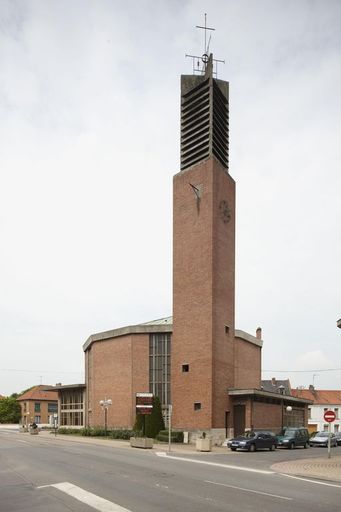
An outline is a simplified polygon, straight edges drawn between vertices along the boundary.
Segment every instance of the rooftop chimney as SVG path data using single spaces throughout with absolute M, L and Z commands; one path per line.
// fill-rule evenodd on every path
M 315 386 L 310 384 L 309 387 L 309 391 L 314 391 L 315 388 L 313 387 Z
M 257 339 L 261 339 L 262 335 L 262 331 L 261 327 L 258 327 L 256 331 L 256 337 Z
M 272 385 L 275 386 L 276 386 L 276 378 L 273 377 L 271 380 Z

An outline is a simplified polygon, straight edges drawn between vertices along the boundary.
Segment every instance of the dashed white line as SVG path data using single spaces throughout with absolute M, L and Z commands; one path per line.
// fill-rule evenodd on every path
M 39 486 L 38 489 L 44 488 L 51 487 L 55 488 L 71 496 L 81 502 L 101 512 L 131 512 L 131 511 L 121 506 L 85 490 L 68 482 L 61 482 L 63 483 L 51 484 L 52 485 Z
M 273 475 L 275 472 L 269 471 L 256 469 L 247 467 L 231 465 L 200 460 L 195 459 L 178 457 L 174 456 L 167 455 L 163 452 L 156 452 L 156 455 L 164 457 L 168 459 L 177 460 L 185 462 L 190 462 L 199 464 L 203 464 L 207 465 L 240 471 L 256 473 L 261 474 Z
M 242 491 L 271 497 L 284 500 L 291 501 L 293 498 L 282 496 L 264 492 L 251 489 L 245 488 L 240 487 L 226 484 L 210 481 L 205 480 L 205 483 L 208 483 L 216 485 L 234 489 Z

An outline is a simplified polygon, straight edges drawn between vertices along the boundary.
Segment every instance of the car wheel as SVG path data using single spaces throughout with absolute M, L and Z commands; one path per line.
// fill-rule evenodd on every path
M 250 444 L 249 449 L 250 452 L 254 452 L 256 451 L 256 447 L 255 444 Z
M 232 451 L 236 451 L 236 448 L 235 447 L 231 447 L 231 448 Z
M 295 446 L 294 442 L 292 442 L 288 445 L 288 449 L 292 450 Z
M 304 447 L 305 449 L 309 448 L 310 444 L 309 446 L 309 442 L 306 442 L 304 445 Z
M 269 449 L 270 451 L 274 451 L 276 447 L 274 443 L 273 445 L 271 445 Z

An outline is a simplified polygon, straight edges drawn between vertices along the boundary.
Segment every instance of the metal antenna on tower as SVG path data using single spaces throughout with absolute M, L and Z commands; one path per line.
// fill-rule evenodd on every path
M 215 31 L 215 28 L 207 26 L 207 12 L 204 15 L 205 22 L 204 20 L 204 26 L 196 25 L 196 28 L 203 29 L 204 31 L 204 52 L 202 56 L 192 55 L 186 54 L 185 57 L 189 57 L 193 59 L 193 74 L 198 73 L 205 74 L 206 68 L 209 58 L 209 48 L 211 40 L 211 34 L 207 42 L 207 30 Z M 216 65 L 216 71 L 212 73 L 217 77 L 217 66 L 218 62 L 226 64 L 224 60 L 213 59 L 213 61 Z M 200 70 L 200 60 L 204 64 Z

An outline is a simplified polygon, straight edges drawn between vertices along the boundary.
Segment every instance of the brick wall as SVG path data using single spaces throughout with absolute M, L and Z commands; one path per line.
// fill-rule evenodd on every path
M 235 351 L 235 388 L 245 388 L 243 389 L 251 388 L 260 389 L 261 385 L 261 347 L 258 346 L 246 341 L 241 338 L 236 338 Z
M 225 412 L 228 408 L 227 387 L 233 386 L 234 372 L 233 367 L 234 347 L 234 182 L 223 167 L 214 159 L 210 159 L 174 176 L 173 273 L 173 326 L 172 349 L 172 384 L 173 426 L 179 428 L 196 429 L 224 428 Z M 224 222 L 219 205 L 225 200 L 232 214 L 228 222 Z M 197 199 L 190 183 L 200 190 L 200 200 Z M 189 372 L 182 372 L 182 364 L 189 364 Z M 194 410 L 194 402 L 201 403 L 201 410 Z M 228 335 L 224 330 L 228 325 Z
M 135 392 L 140 391 L 149 391 L 149 334 L 131 334 L 93 343 L 87 351 L 88 368 L 87 372 L 88 418 L 88 425 L 93 426 L 104 426 L 104 413 L 99 402 L 106 398 L 112 400 L 112 405 L 108 407 L 107 427 L 132 427 L 135 420 Z

